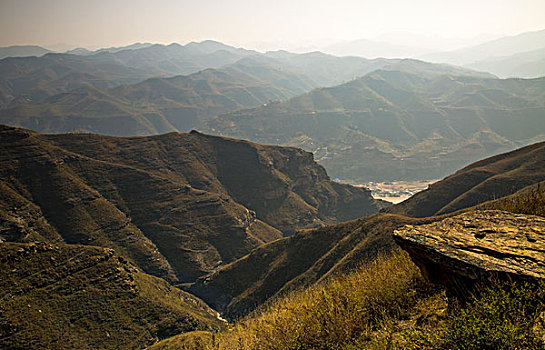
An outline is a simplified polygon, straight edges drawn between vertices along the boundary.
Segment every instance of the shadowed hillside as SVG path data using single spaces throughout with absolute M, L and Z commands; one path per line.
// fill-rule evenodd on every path
M 244 257 L 210 275 L 200 278 L 189 290 L 207 302 L 226 317 L 233 319 L 243 316 L 272 298 L 284 295 L 288 292 L 310 286 L 337 274 L 349 271 L 367 261 L 373 260 L 378 254 L 390 251 L 393 245 L 391 234 L 393 230 L 405 224 L 423 222 L 418 220 L 393 215 L 379 214 L 350 222 L 313 230 L 303 230 L 292 236 L 263 245 Z
M 0 204 L 2 219 L 1 238 L 10 241 L 41 241 L 96 245 L 112 248 L 132 261 L 148 273 L 173 281 L 188 282 L 244 255 L 263 243 L 291 234 L 297 230 L 348 220 L 376 212 L 383 204 L 372 199 L 368 190 L 331 182 L 324 169 L 314 162 L 311 154 L 298 149 L 267 146 L 236 140 L 203 135 L 198 133 L 165 135 L 140 138 L 120 138 L 81 134 L 59 135 L 43 135 L 20 129 L 2 127 L 0 136 L 2 187 Z
M 421 217 L 445 214 L 476 205 L 480 203 L 510 195 L 526 187 L 539 182 L 545 180 L 545 143 L 541 142 L 511 152 L 498 155 L 472 164 L 458 171 L 452 175 L 436 183 L 430 185 L 428 189 L 417 194 L 403 202 L 384 209 L 388 212 L 415 217 Z

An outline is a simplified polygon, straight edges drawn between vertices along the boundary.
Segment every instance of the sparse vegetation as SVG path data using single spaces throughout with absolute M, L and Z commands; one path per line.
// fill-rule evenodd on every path
M 406 253 L 397 250 L 391 255 L 385 255 L 359 268 L 353 273 L 337 276 L 325 282 L 304 290 L 292 292 L 287 296 L 270 301 L 252 314 L 233 325 L 231 329 L 208 338 L 207 349 L 343 349 L 354 343 L 368 344 L 383 340 L 384 336 L 382 331 L 386 325 L 392 325 L 401 320 L 409 320 L 429 316 L 431 310 L 435 311 L 444 309 L 446 305 L 441 291 L 428 284 L 422 277 L 418 269 L 411 261 Z M 170 339 L 169 348 L 183 348 L 187 346 L 188 336 Z M 196 333 L 189 338 L 195 341 Z M 199 334 L 200 341 L 206 338 Z M 422 309 L 424 303 L 429 304 Z M 423 311 L 427 316 L 421 316 Z
M 426 283 L 406 253 L 397 250 L 391 255 L 383 256 L 347 275 L 338 276 L 320 285 L 296 292 L 270 302 L 252 314 L 236 323 L 227 331 L 217 334 L 205 332 L 191 332 L 167 339 L 155 345 L 152 349 L 195 349 L 197 343 L 199 348 L 212 350 L 249 349 L 341 349 L 348 350 L 371 349 L 543 349 L 543 342 L 545 299 L 545 286 L 527 283 L 495 283 L 462 307 L 454 307 L 447 312 L 446 298 L 441 290 Z
M 540 331 L 536 322 L 545 308 L 545 283 L 538 284 L 522 283 L 515 284 L 511 283 L 502 283 L 496 282 L 478 297 L 474 297 L 471 303 L 466 307 L 456 310 L 448 320 L 442 330 L 443 336 L 436 348 L 441 349 L 488 349 L 493 350 L 506 349 L 542 349 L 545 345 L 538 335 Z M 539 322 L 543 328 L 543 319 Z
M 545 216 L 545 181 L 529 188 L 526 188 L 514 195 L 492 202 L 483 204 L 482 209 L 494 209 L 507 211 L 515 213 L 534 215 Z
M 406 254 L 399 252 L 390 257 L 384 256 L 364 266 L 354 273 L 337 277 L 327 283 L 313 287 L 303 292 L 295 292 L 285 298 L 274 301 L 252 316 L 237 323 L 232 330 L 219 334 L 213 347 L 219 349 L 340 349 L 362 335 L 369 336 L 384 323 L 390 320 L 408 316 L 408 312 L 417 303 L 417 296 L 428 295 L 433 291 L 423 280 L 418 270 L 411 262 Z

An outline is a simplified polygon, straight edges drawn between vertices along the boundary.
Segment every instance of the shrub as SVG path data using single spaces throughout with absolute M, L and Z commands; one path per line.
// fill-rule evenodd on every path
M 446 323 L 442 339 L 438 345 L 438 349 L 543 349 L 544 345 L 533 328 L 539 316 L 545 309 L 545 283 L 536 284 L 522 283 L 515 284 L 509 283 L 496 283 L 478 297 L 474 297 L 470 304 L 454 312 Z

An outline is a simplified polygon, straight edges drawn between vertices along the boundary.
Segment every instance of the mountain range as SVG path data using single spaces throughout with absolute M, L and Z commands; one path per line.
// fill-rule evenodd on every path
M 5 347 L 52 348 L 143 347 L 178 333 L 193 330 L 221 331 L 226 326 L 198 296 L 230 320 L 241 317 L 271 300 L 346 272 L 391 250 L 394 244 L 390 233 L 401 225 L 433 222 L 439 217 L 414 218 L 388 213 L 371 214 L 384 207 L 385 203 L 373 200 L 368 190 L 331 181 L 323 169 L 313 161 L 312 155 L 299 149 L 255 144 L 250 142 L 196 133 L 123 138 L 85 134 L 47 135 L 2 125 L 0 136 L 1 159 L 0 224 L 0 263 L 7 276 L 0 284 L 1 311 L 0 344 Z M 469 210 L 493 198 L 511 198 L 543 182 L 544 144 L 539 143 L 472 164 L 403 203 L 386 210 L 413 216 L 452 215 L 458 210 Z
M 278 52 L 267 57 L 251 56 L 219 69 L 208 69 L 186 76 L 148 79 L 140 83 L 116 87 L 106 90 L 91 87 L 78 89 L 49 97 L 38 103 L 17 105 L 0 110 L 0 122 L 50 133 L 79 131 L 123 136 L 142 135 L 197 129 L 209 133 L 247 139 L 257 142 L 301 147 L 315 153 L 316 158 L 334 177 L 359 183 L 381 180 L 441 178 L 472 161 L 537 141 L 545 134 L 543 122 L 545 87 L 543 78 L 529 80 L 515 79 L 498 79 L 489 74 L 448 65 L 432 64 L 415 60 L 374 60 L 339 58 L 318 53 L 301 55 Z M 327 88 L 315 88 L 316 81 L 334 83 L 334 79 L 348 79 L 348 75 L 340 76 L 338 72 L 365 75 L 340 85 Z
M 91 51 L 80 49 L 68 54 L 47 53 L 40 57 L 11 57 L 0 60 L 0 124 L 0 154 L 0 312 L 0 348 L 31 349 L 144 348 L 171 336 L 192 331 L 214 338 L 213 333 L 233 329 L 219 315 L 232 321 L 248 316 L 293 292 L 326 283 L 397 249 L 391 234 L 400 226 L 426 224 L 472 210 L 513 208 L 525 201 L 543 207 L 542 187 L 545 182 L 545 78 L 503 78 L 469 68 L 407 59 L 337 57 L 318 52 L 299 54 L 279 51 L 262 54 L 212 41 L 198 43 L 161 45 L 142 43 Z M 447 176 L 397 206 L 372 198 L 370 190 L 346 182 L 435 179 Z M 522 53 L 541 33 L 532 33 L 483 45 L 497 53 L 510 40 L 531 68 L 541 51 Z M 415 284 L 406 293 L 419 293 Z
M 545 30 L 528 32 L 512 36 L 504 37 L 476 45 L 452 51 L 434 53 L 418 56 L 422 59 L 431 62 L 448 63 L 489 72 L 502 77 L 536 78 L 545 75 L 543 70 L 545 59 Z
M 115 49 L 104 49 L 92 54 L 84 55 L 51 53 L 40 57 L 11 57 L 0 60 L 0 70 L 2 78 L 0 85 L 0 103 L 5 106 L 11 103 L 36 103 L 49 96 L 83 87 L 109 88 L 123 84 L 136 83 L 150 77 L 167 77 L 194 73 L 206 68 L 217 68 L 234 62 L 255 52 L 242 49 L 237 49 L 214 41 L 206 41 L 199 43 L 191 43 L 184 46 L 178 44 L 162 45 L 138 45 Z
M 498 79 L 490 75 L 446 65 L 431 64 L 415 60 L 403 60 L 341 85 L 328 88 L 320 88 L 288 100 L 251 109 L 240 110 L 215 117 L 198 128 L 204 131 L 266 143 L 281 144 L 303 148 L 313 152 L 318 162 L 327 168 L 331 176 L 360 183 L 371 181 L 426 179 L 441 178 L 472 161 L 543 139 L 545 132 L 545 80 L 541 78 L 529 80 L 517 79 Z
M 61 132 L 82 131 L 113 135 L 147 135 L 175 131 L 189 131 L 211 116 L 246 107 L 260 105 L 272 99 L 284 99 L 310 90 L 313 85 L 306 77 L 255 62 L 252 58 L 248 58 L 220 69 L 208 69 L 186 76 L 178 76 L 170 78 L 152 78 L 133 85 L 125 85 L 106 90 L 91 87 L 78 89 L 49 97 L 39 103 L 18 105 L 0 110 L 0 120 L 5 123 L 34 129 L 43 132 Z

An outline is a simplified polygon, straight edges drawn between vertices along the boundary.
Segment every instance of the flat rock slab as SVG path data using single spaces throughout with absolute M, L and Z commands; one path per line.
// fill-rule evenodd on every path
M 399 245 L 408 252 L 427 277 L 433 282 L 443 284 L 455 294 L 465 294 L 470 287 L 468 283 L 496 276 L 502 278 L 529 280 L 545 279 L 545 217 L 517 214 L 494 210 L 469 212 L 429 224 L 415 226 L 407 225 L 394 232 L 394 238 Z

